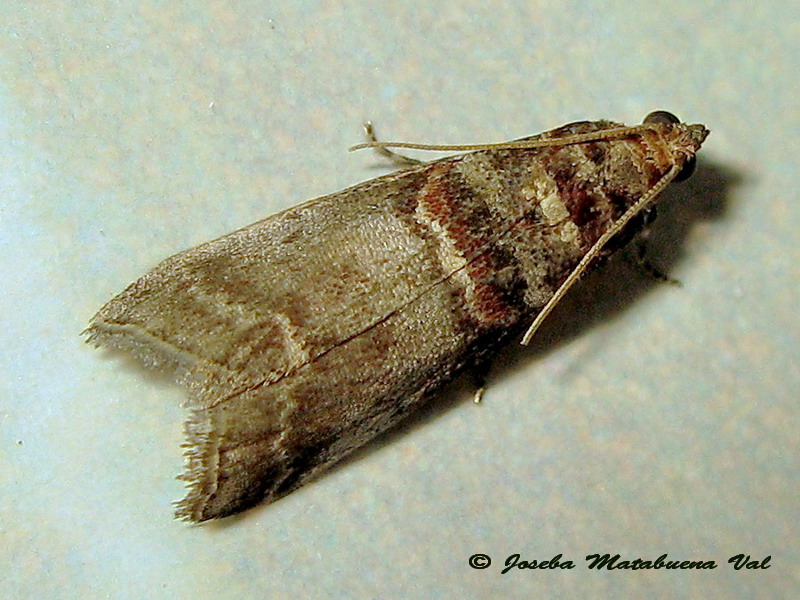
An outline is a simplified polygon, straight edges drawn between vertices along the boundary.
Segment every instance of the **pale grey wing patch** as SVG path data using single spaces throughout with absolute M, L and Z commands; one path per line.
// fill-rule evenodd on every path
M 136 323 L 120 324 L 95 318 L 90 325 L 83 333 L 86 337 L 86 342 L 95 346 L 122 351 L 129 354 L 147 368 L 171 375 L 173 379 L 190 391 L 189 401 L 193 404 L 202 404 L 202 399 L 214 386 L 213 382 L 222 378 L 217 368 L 198 356 L 154 335 Z

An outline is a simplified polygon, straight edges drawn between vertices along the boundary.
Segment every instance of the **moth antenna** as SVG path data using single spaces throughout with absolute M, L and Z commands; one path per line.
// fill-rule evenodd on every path
M 404 142 L 386 142 L 372 141 L 352 146 L 348 151 L 354 151 L 367 148 L 399 148 L 430 151 L 469 151 L 515 149 L 528 149 L 569 145 L 593 141 L 598 141 L 634 135 L 650 128 L 645 125 L 620 127 L 555 138 L 514 141 L 488 144 L 467 144 L 445 145 L 427 144 Z
M 521 345 L 528 345 L 533 336 L 544 320 L 548 316 L 555 306 L 586 270 L 589 265 L 600 253 L 607 242 L 624 228 L 627 223 L 656 198 L 678 173 L 678 169 L 674 164 L 669 171 L 645 194 L 633 205 L 601 236 L 583 257 L 576 267 L 569 275 L 538 314 L 522 338 Z

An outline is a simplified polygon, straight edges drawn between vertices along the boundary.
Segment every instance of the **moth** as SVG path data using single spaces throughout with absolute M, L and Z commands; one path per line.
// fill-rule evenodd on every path
M 395 147 L 467 151 L 460 155 L 415 165 L 291 208 L 235 232 L 168 258 L 107 303 L 94 317 L 85 333 L 90 343 L 129 351 L 146 365 L 171 371 L 188 390 L 186 497 L 177 504 L 176 518 L 198 522 L 234 514 L 258 503 L 275 500 L 308 481 L 397 422 L 460 371 L 489 358 L 498 345 L 528 328 L 522 343 L 527 343 L 540 323 L 585 270 L 618 246 L 669 182 L 688 175 L 708 130 L 701 124 L 682 124 L 672 114 L 657 110 L 636 127 L 603 120 L 572 123 L 535 136 L 498 144 L 453 147 L 371 142 L 365 145 L 383 149 Z

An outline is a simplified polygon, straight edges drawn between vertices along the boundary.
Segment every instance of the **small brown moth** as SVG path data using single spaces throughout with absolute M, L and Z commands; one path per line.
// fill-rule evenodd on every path
M 529 325 L 524 344 L 551 309 L 594 260 L 609 253 L 670 181 L 688 173 L 708 132 L 704 126 L 682 124 L 672 114 L 658 111 L 633 128 L 609 121 L 575 122 L 536 136 L 501 144 L 456 147 L 377 143 L 361 145 L 380 148 L 403 147 L 471 152 L 411 167 L 298 206 L 167 259 L 100 309 L 87 330 L 89 342 L 130 351 L 147 365 L 172 370 L 189 391 L 186 452 L 188 496 L 178 504 L 176 517 L 196 522 L 232 515 L 264 500 L 271 501 L 295 489 L 388 428 L 460 370 L 484 359 L 500 343 Z

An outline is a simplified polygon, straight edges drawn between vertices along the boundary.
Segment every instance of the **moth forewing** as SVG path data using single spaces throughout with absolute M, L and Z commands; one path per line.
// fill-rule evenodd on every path
M 187 496 L 178 506 L 177 517 L 196 522 L 226 516 L 265 500 L 273 500 L 300 486 L 397 422 L 460 369 L 492 354 L 493 348 L 531 323 L 525 342 L 563 294 L 623 227 L 651 202 L 699 148 L 707 133 L 704 127 L 660 119 L 630 128 L 607 121 L 573 123 L 524 140 L 475 148 L 470 153 L 409 168 L 298 206 L 165 260 L 101 309 L 88 328 L 88 341 L 129 350 L 147 364 L 171 368 L 189 389 L 192 410 L 187 426 Z

